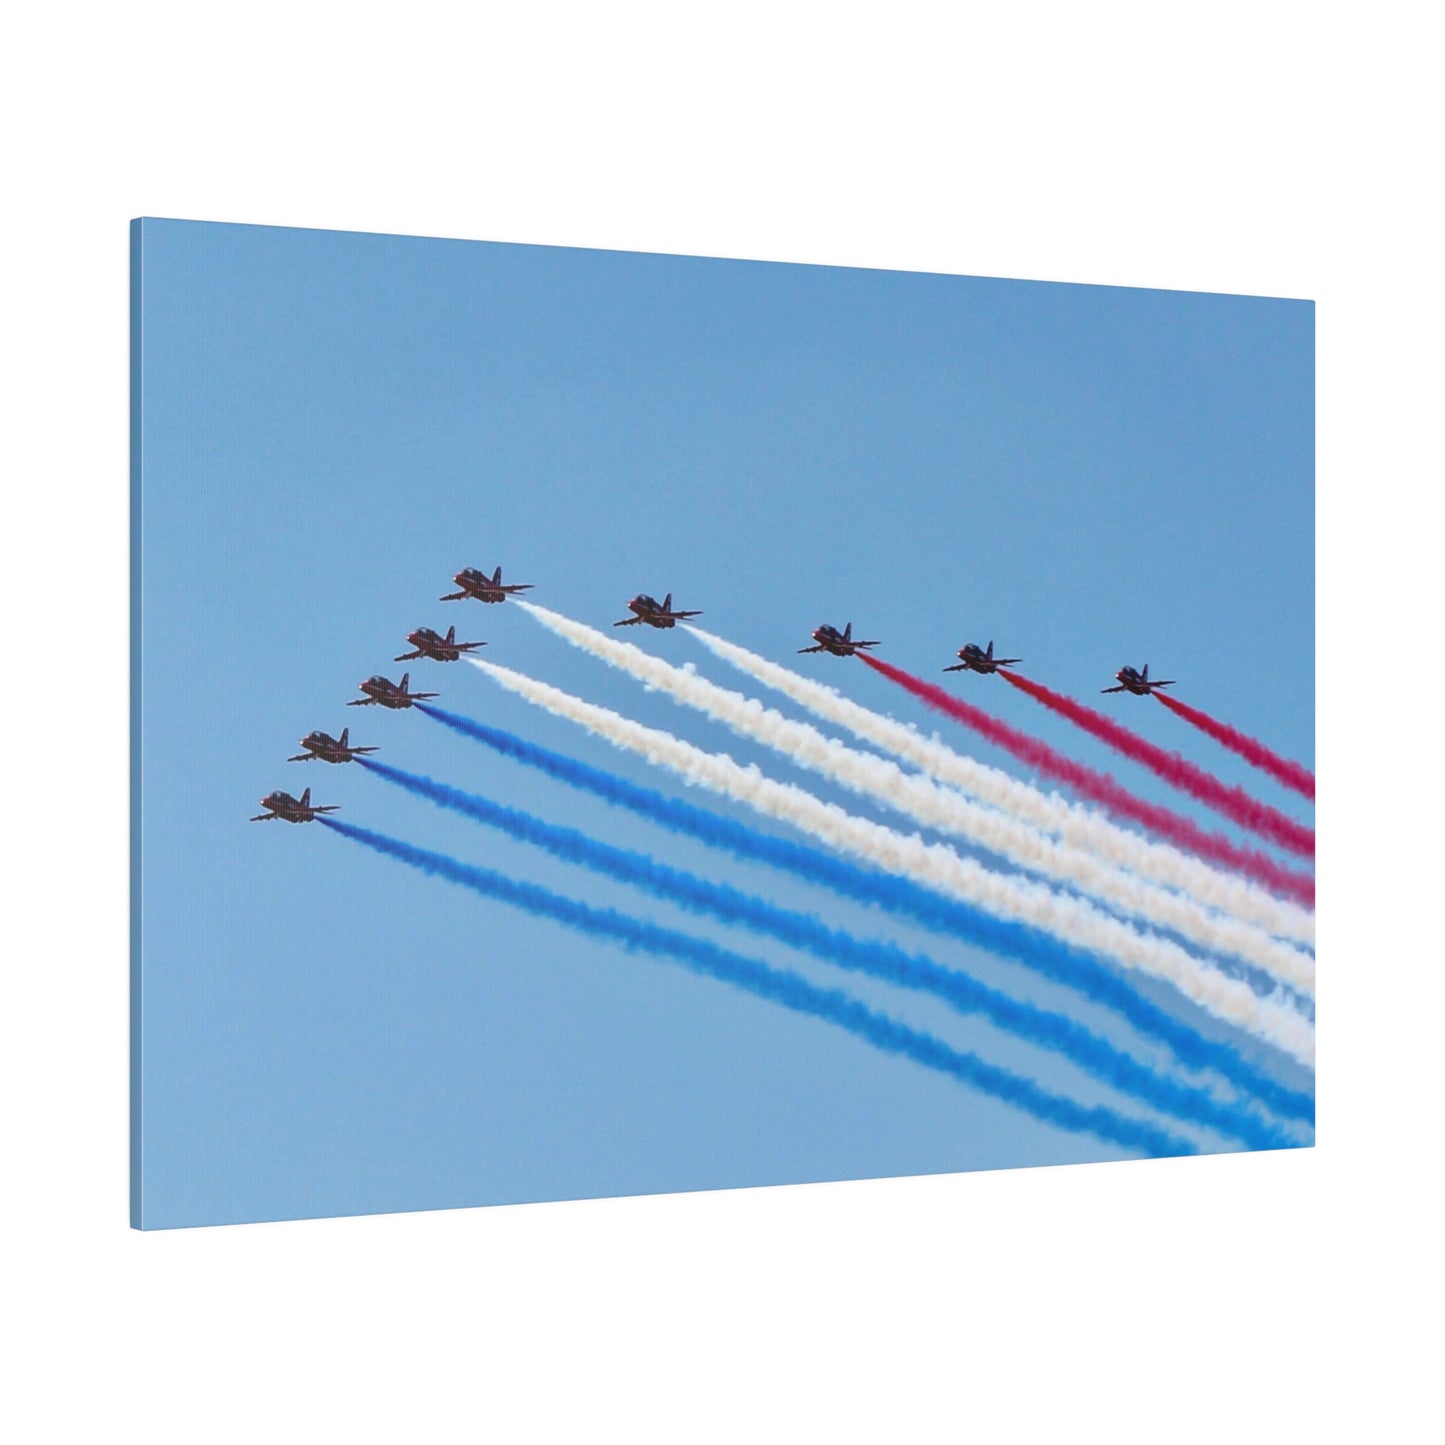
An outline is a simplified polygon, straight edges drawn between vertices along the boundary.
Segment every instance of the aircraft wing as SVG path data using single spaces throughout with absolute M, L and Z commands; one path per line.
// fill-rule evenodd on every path
M 470 643 L 454 644 L 459 652 L 469 651 L 475 648 L 487 645 L 487 642 L 472 642 Z
M 634 616 L 634 617 L 623 619 L 612 624 L 614 626 L 620 626 L 637 625 L 644 621 L 643 617 Z
M 416 650 L 411 652 L 397 656 L 393 660 L 398 661 L 422 658 L 425 654 L 420 650 Z
M 347 750 L 352 754 L 356 755 L 372 753 L 379 750 L 378 746 L 368 746 L 364 747 L 352 747 Z
M 273 811 L 252 817 L 249 821 L 265 821 L 274 820 L 280 816 Z
M 819 653 L 827 650 L 824 645 L 820 644 L 813 646 L 804 648 L 798 650 L 799 654 L 810 653 Z
M 704 615 L 700 610 L 688 610 L 684 611 L 680 611 L 668 614 L 677 619 L 685 619 L 697 616 Z
M 435 699 L 440 694 L 432 693 L 408 693 L 407 696 L 414 701 Z
M 366 697 L 350 701 L 346 705 L 350 706 L 371 705 L 375 705 L 379 700 L 371 697 Z
M 339 810 L 340 805 L 315 806 L 310 810 L 315 814 L 328 813 Z
M 1120 693 L 1127 690 L 1122 684 L 1117 686 L 1108 688 L 1101 690 L 1101 693 L 1105 694 L 1112 693 Z
M 946 672 L 971 670 L 968 664 L 961 663 L 956 665 L 950 666 L 943 670 Z
M 460 600 L 464 599 L 470 595 L 467 591 L 461 591 L 442 596 L 439 600 L 447 601 L 448 600 Z
M 316 754 L 310 753 L 303 753 L 303 754 L 290 757 L 286 761 L 305 761 L 316 760 Z

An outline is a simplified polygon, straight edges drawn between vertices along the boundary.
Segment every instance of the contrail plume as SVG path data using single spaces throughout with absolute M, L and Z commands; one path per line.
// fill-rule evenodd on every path
M 1155 691 L 1152 695 L 1162 704 L 1226 747 L 1288 787 L 1313 801 L 1315 797 L 1316 780 L 1313 773 L 1302 765 L 1281 756 L 1233 726 L 1226 724 L 1162 691 Z
M 488 799 L 369 759 L 358 759 L 366 769 L 415 795 L 547 851 L 555 857 L 631 885 L 694 912 L 746 927 L 841 967 L 940 998 L 962 1013 L 983 1015 L 1001 1029 L 1038 1046 L 1059 1052 L 1096 1078 L 1176 1117 L 1233 1135 L 1254 1148 L 1286 1147 L 1291 1140 L 1245 1111 L 1218 1103 L 1208 1092 L 1174 1083 L 1064 1015 L 1023 1003 L 968 976 L 889 943 L 869 941 L 826 926 L 816 917 L 777 907 L 760 898 L 666 865 L 644 854 L 615 848 L 573 829 L 556 826 Z
M 707 753 L 668 733 L 646 727 L 514 671 L 469 656 L 467 660 L 511 691 L 690 781 L 732 798 L 888 872 L 898 873 L 1003 918 L 1020 922 L 1164 980 L 1207 1011 L 1276 1045 L 1304 1063 L 1313 1055 L 1313 1029 L 1306 1019 L 1276 997 L 1262 998 L 1243 983 L 1198 960 L 1168 940 L 1144 934 L 1079 900 L 1032 882 L 995 873 L 941 845 L 896 832 L 823 801 L 797 787 L 767 778 L 755 767 L 744 768 L 727 755 Z
M 1047 978 L 1080 991 L 1099 1005 L 1112 1009 L 1143 1034 L 1163 1042 L 1187 1067 L 1214 1071 L 1283 1116 L 1313 1123 L 1313 1097 L 1286 1087 L 1244 1059 L 1231 1045 L 1208 1039 L 1131 988 L 1117 971 L 1091 954 L 1021 924 L 1003 920 L 902 878 L 863 868 L 807 844 L 770 834 L 538 745 L 519 736 L 427 704 L 417 704 L 422 713 L 505 757 L 677 833 L 731 853 L 744 862 L 765 864 L 854 901 L 868 904 L 1020 963 Z
M 1178 848 L 1115 825 L 1097 812 L 1040 789 L 952 749 L 935 737 L 926 737 L 915 728 L 864 707 L 833 689 L 690 624 L 687 629 L 715 654 L 756 681 L 782 693 L 803 708 L 910 763 L 936 779 L 1135 874 L 1190 895 L 1206 905 L 1259 926 L 1271 934 L 1313 944 L 1316 922 L 1312 911 L 1271 894 L 1248 879 L 1210 866 Z
M 1024 762 L 1107 808 L 1111 813 L 1137 821 L 1175 845 L 1221 865 L 1238 870 L 1276 892 L 1310 905 L 1314 899 L 1314 879 L 1289 871 L 1261 852 L 1240 848 L 1222 835 L 1207 832 L 1190 820 L 1135 796 L 1107 775 L 1069 759 L 1046 744 L 998 720 L 985 711 L 880 658 L 860 653 L 860 660 L 940 712 L 979 733 Z
M 1285 849 L 1302 856 L 1314 857 L 1315 832 L 1236 787 L 1229 786 L 1176 753 L 1171 753 L 1155 745 L 1096 710 L 1013 671 L 999 671 L 1005 681 L 1127 757 L 1142 764 L 1160 778 L 1247 829 Z
M 972 801 L 926 777 L 906 772 L 894 762 L 850 747 L 743 694 L 717 686 L 690 669 L 678 668 L 636 647 L 529 602 L 524 609 L 569 642 L 754 741 L 774 749 L 792 761 L 907 816 L 923 826 L 957 835 L 1030 871 L 1079 889 L 1117 909 L 1169 930 L 1210 951 L 1237 956 L 1304 994 L 1315 989 L 1314 958 L 1241 920 L 1212 913 L 1197 902 L 1130 875 L 1108 861 L 1074 845 L 1056 841 L 1026 822 Z
M 1047 1122 L 1154 1156 L 1197 1153 L 1196 1146 L 1157 1127 L 1101 1106 L 1088 1107 L 1047 1091 L 1032 1081 L 997 1067 L 870 1008 L 840 990 L 819 988 L 793 973 L 771 967 L 700 940 L 609 909 L 594 908 L 536 886 L 330 818 L 321 819 L 332 831 L 433 875 L 592 936 L 617 942 L 628 949 L 673 959 L 698 974 L 711 977 L 805 1015 L 828 1021 L 883 1051 L 900 1055 L 1002 1100 Z

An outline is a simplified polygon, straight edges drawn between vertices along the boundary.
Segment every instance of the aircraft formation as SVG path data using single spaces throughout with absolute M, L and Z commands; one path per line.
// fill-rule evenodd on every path
M 378 673 L 357 685 L 362 696 L 347 702 L 348 706 L 377 706 L 401 711 L 440 695 L 434 692 L 412 692 L 409 671 L 397 683 Z M 405 636 L 412 649 L 393 658 L 397 661 L 424 659 L 442 662 L 458 661 L 462 655 L 487 644 L 480 641 L 457 642 L 455 626 L 450 626 L 444 636 L 431 627 L 419 627 Z M 503 584 L 500 566 L 489 576 L 480 569 L 468 567 L 455 574 L 452 581 L 461 590 L 441 596 L 440 601 L 472 599 L 485 603 L 501 603 L 512 595 L 532 589 L 533 584 Z M 345 763 L 378 750 L 375 746 L 350 745 L 348 729 L 343 729 L 339 739 L 315 729 L 300 740 L 301 752 L 286 759 L 291 762 L 321 761 L 334 764 Z M 260 801 L 264 811 L 250 821 L 280 820 L 295 823 L 313 822 L 317 816 L 339 810 L 337 805 L 311 805 L 309 787 L 298 800 L 283 790 L 275 790 Z M 653 622 L 653 626 L 673 626 L 674 621 Z M 671 597 L 660 611 L 666 612 Z
M 500 565 L 489 577 L 482 569 L 467 567 L 454 574 L 453 581 L 458 590 L 441 596 L 440 601 L 473 600 L 489 604 L 504 603 L 510 596 L 533 589 L 533 584 L 503 583 Z M 419 627 L 405 636 L 412 650 L 396 656 L 395 661 L 419 659 L 450 663 L 487 643 L 479 641 L 457 642 L 453 625 L 444 636 L 431 627 Z M 363 695 L 348 702 L 346 706 L 379 706 L 393 710 L 410 709 L 414 704 L 440 696 L 434 692 L 411 692 L 408 672 L 397 683 L 378 673 L 357 685 Z M 615 627 L 643 625 L 659 629 L 673 629 L 678 622 L 703 615 L 701 611 L 674 609 L 670 591 L 661 603 L 647 593 L 638 594 L 625 604 L 631 615 L 611 624 Z M 287 759 L 291 762 L 321 761 L 337 765 L 378 750 L 374 746 L 350 746 L 348 729 L 343 729 L 339 740 L 322 731 L 312 731 L 299 741 L 302 752 Z M 264 811 L 250 821 L 311 822 L 319 815 L 337 811 L 337 805 L 311 805 L 309 787 L 298 800 L 280 789 L 260 800 Z M 799 653 L 826 653 L 843 658 L 880 645 L 878 640 L 853 638 L 851 621 L 841 630 L 825 622 L 811 632 L 814 645 L 799 649 Z M 995 657 L 993 640 L 984 648 L 970 641 L 956 652 L 959 662 L 942 669 L 946 672 L 973 672 L 988 676 L 1023 659 Z M 1147 662 L 1141 671 L 1126 665 L 1115 674 L 1117 685 L 1100 691 L 1147 696 L 1156 689 L 1175 685 L 1173 680 L 1150 680 Z

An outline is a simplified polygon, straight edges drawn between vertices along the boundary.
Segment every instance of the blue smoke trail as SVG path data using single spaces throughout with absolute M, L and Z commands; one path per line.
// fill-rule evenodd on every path
M 873 1010 L 839 990 L 821 989 L 790 972 L 778 970 L 708 943 L 608 909 L 593 908 L 544 889 L 329 817 L 318 818 L 327 828 L 426 872 L 594 936 L 622 943 L 626 948 L 674 958 L 698 974 L 713 977 L 793 1010 L 834 1023 L 884 1051 L 899 1054 L 944 1073 L 1050 1123 L 1154 1156 L 1198 1153 L 1193 1143 L 1102 1106 L 1087 1107 L 1046 1091 L 1030 1081 L 996 1067 Z
M 841 966 L 940 997 L 964 1014 L 980 1013 L 1014 1035 L 1064 1054 L 1097 1078 L 1179 1118 L 1235 1136 L 1254 1149 L 1292 1147 L 1294 1140 L 1244 1111 L 1220 1103 L 1205 1092 L 1167 1080 L 1069 1018 L 1018 1001 L 964 974 L 886 943 L 867 942 L 826 926 L 814 917 L 782 909 L 726 885 L 711 882 L 643 855 L 611 847 L 575 830 L 552 825 L 525 813 L 368 758 L 357 759 L 365 768 L 409 792 L 537 846 L 566 861 L 580 864 L 690 909 L 754 929 Z
M 1250 1093 L 1279 1115 L 1314 1125 L 1314 1098 L 1284 1086 L 1253 1066 L 1229 1045 L 1209 1040 L 1140 995 L 1092 955 L 1024 925 L 995 917 L 901 878 L 871 872 L 803 844 L 770 835 L 536 745 L 519 737 L 422 702 L 415 706 L 431 718 L 554 779 L 628 809 L 666 827 L 750 861 L 762 861 L 858 901 L 866 901 L 1020 963 L 1115 1010 L 1140 1031 L 1164 1042 L 1185 1065 L 1213 1071 Z

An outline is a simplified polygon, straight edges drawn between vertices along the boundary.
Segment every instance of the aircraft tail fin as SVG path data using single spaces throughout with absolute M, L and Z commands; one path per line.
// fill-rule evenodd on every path
M 349 727 L 343 729 L 339 742 L 342 748 L 348 747 Z
M 454 643 L 455 639 L 455 625 L 449 627 L 448 633 L 446 637 L 446 642 L 449 644 Z
M 665 612 L 671 611 L 672 595 L 669 591 L 665 598 L 661 610 Z
M 495 569 L 492 581 L 495 586 L 501 584 L 502 570 L 499 564 Z
M 851 641 L 851 621 L 846 624 L 843 636 L 845 641 Z
M 993 659 L 994 647 L 994 641 L 990 640 L 988 644 L 986 656 L 990 659 Z
M 403 674 L 399 687 L 400 691 L 404 693 L 408 690 L 409 684 L 409 672 Z
M 1141 678 L 1146 684 L 1148 682 L 1149 674 L 1149 666 L 1147 662 L 1143 666 Z
M 302 807 L 309 807 L 311 791 L 308 786 L 303 792 L 301 799 L 299 800 Z

